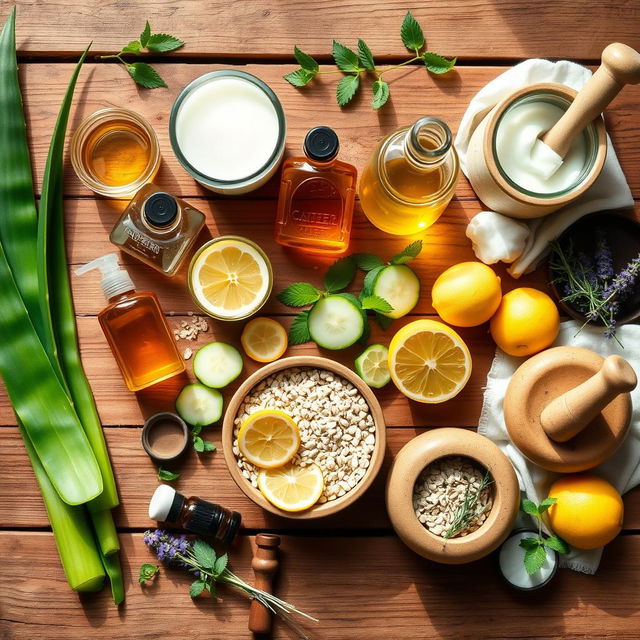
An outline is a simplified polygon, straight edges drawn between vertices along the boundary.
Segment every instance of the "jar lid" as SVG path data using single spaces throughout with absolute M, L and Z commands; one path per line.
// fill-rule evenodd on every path
M 310 130 L 305 137 L 304 144 L 304 153 L 311 159 L 321 162 L 327 162 L 333 159 L 337 155 L 339 148 L 339 140 L 337 135 L 334 130 L 326 126 L 319 126 Z
M 178 205 L 176 199 L 168 193 L 162 192 L 156 192 L 149 197 L 144 204 L 143 213 L 149 223 L 157 227 L 166 227 L 172 224 L 178 215 Z

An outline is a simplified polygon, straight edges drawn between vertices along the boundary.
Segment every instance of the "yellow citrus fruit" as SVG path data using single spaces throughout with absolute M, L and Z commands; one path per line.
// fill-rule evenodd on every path
M 258 487 L 267 500 L 282 510 L 293 512 L 307 509 L 314 505 L 321 496 L 324 486 L 322 471 L 316 464 L 312 463 L 304 467 L 291 465 L 276 469 L 262 469 L 258 475 Z
M 505 294 L 499 307 L 490 322 L 490 332 L 497 345 L 506 353 L 513 356 L 526 356 L 534 354 L 550 346 L 558 335 L 560 319 L 556 305 L 548 295 L 541 291 L 531 288 L 517 288 Z
M 274 361 L 281 357 L 286 350 L 288 345 L 288 340 L 286 331 L 280 323 L 272 319 L 261 317 L 249 321 L 242 331 L 241 338 L 241 343 L 246 354 L 251 358 L 256 361 L 265 363 Z
M 291 417 L 282 411 L 266 409 L 257 411 L 245 419 L 238 434 L 238 446 L 243 456 L 256 466 L 263 468 L 275 468 L 284 466 L 294 457 L 300 447 L 300 435 L 297 425 Z
M 435 309 L 444 321 L 455 326 L 466 327 L 477 326 L 489 320 L 499 307 L 502 297 L 501 284 L 500 279 L 490 267 L 480 262 L 463 262 L 446 269 L 436 280 L 432 290 L 432 302 Z
M 392 379 L 400 391 L 409 398 L 424 403 L 439 403 L 448 400 L 458 394 L 466 384 L 471 374 L 472 364 L 470 353 L 465 343 L 455 331 L 442 323 L 432 320 L 422 319 L 410 323 L 401 328 L 392 338 L 389 348 L 389 369 Z
M 549 520 L 553 531 L 571 545 L 579 549 L 593 549 L 603 546 L 615 538 L 622 528 L 624 508 L 622 498 L 618 492 L 610 483 L 599 477 L 587 474 L 570 474 L 561 477 L 553 484 L 548 495 L 558 500 L 549 510 Z
M 246 317 L 259 309 L 268 297 L 272 284 L 271 272 L 267 259 L 257 245 L 235 237 L 226 237 L 207 244 L 194 257 L 190 270 L 189 279 L 193 295 L 200 306 L 208 313 L 215 317 L 226 319 L 237 319 Z

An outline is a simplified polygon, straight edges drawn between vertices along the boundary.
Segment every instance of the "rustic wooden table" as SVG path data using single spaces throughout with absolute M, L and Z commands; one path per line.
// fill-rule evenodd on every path
M 405 54 L 397 33 L 407 5 L 397 0 L 369 3 L 358 0 L 304 2 L 300 0 L 209 2 L 202 0 L 113 1 L 18 0 L 17 31 L 21 78 L 38 185 L 54 121 L 75 60 L 90 40 L 95 43 L 76 90 L 71 129 L 85 116 L 104 106 L 125 106 L 141 113 L 154 125 L 160 140 L 164 160 L 156 182 L 206 211 L 210 234 L 237 233 L 258 241 L 273 259 L 276 291 L 296 280 L 314 278 L 324 266 L 318 261 L 302 264 L 272 241 L 276 181 L 246 198 L 220 199 L 200 188 L 178 165 L 169 145 L 167 123 L 170 106 L 181 87 L 205 71 L 239 65 L 262 78 L 278 93 L 288 116 L 288 153 L 299 153 L 304 132 L 318 123 L 335 127 L 342 141 L 341 158 L 361 169 L 380 136 L 427 113 L 443 118 L 455 129 L 472 94 L 511 64 L 527 57 L 569 58 L 593 65 L 608 42 L 619 40 L 640 48 L 640 0 L 541 0 L 533 4 L 516 0 L 454 0 L 415 3 L 414 14 L 426 29 L 429 49 L 459 58 L 458 70 L 436 79 L 417 66 L 393 75 L 391 102 L 378 113 L 370 111 L 368 95 L 357 97 L 349 108 L 340 111 L 334 101 L 334 79 L 317 81 L 300 92 L 281 79 L 292 68 L 294 43 L 328 64 L 332 37 L 351 45 L 360 37 L 366 39 L 379 60 L 401 61 Z M 376 484 L 358 504 L 336 517 L 305 524 L 269 516 L 243 496 L 228 475 L 221 452 L 183 462 L 178 488 L 241 511 L 247 529 L 232 557 L 233 569 L 250 580 L 251 534 L 266 529 L 284 534 L 279 594 L 322 620 L 312 637 L 344 639 L 375 638 L 637 638 L 640 619 L 640 490 L 627 494 L 624 531 L 606 550 L 596 577 L 561 571 L 550 587 L 533 595 L 517 594 L 502 583 L 492 558 L 461 567 L 440 566 L 412 554 L 393 534 L 384 508 L 383 485 L 390 459 L 406 442 L 429 427 L 446 426 L 476 428 L 483 387 L 494 349 L 485 327 L 460 331 L 471 348 L 475 368 L 468 386 L 454 401 L 431 407 L 412 404 L 390 387 L 379 394 L 388 426 L 387 462 Z M 167 383 L 138 395 L 127 392 L 95 317 L 104 304 L 97 278 L 72 279 L 83 358 L 96 396 L 119 485 L 122 504 L 116 514 L 122 542 L 127 601 L 118 611 L 107 593 L 79 598 L 66 586 L 46 515 L 6 397 L 0 397 L 0 635 L 4 638 L 247 638 L 247 602 L 234 593 L 221 589 L 222 602 L 189 601 L 187 576 L 177 571 L 165 571 L 154 584 L 143 589 L 137 583 L 138 565 L 151 559 L 140 533 L 154 524 L 147 519 L 147 501 L 156 484 L 155 469 L 140 446 L 140 425 L 151 412 L 171 408 L 178 384 Z M 475 258 L 463 233 L 468 219 L 482 207 L 464 178 L 447 212 L 425 235 L 425 251 L 415 263 L 425 291 L 411 318 L 434 315 L 428 293 L 436 275 L 452 263 Z M 73 266 L 112 250 L 107 234 L 124 203 L 95 198 L 67 167 L 65 189 L 69 255 Z M 138 90 L 121 66 L 97 62 L 97 54 L 114 52 L 139 33 L 148 17 L 154 30 L 171 32 L 185 40 L 187 46 L 157 63 L 169 89 Z M 640 86 L 624 90 L 607 112 L 608 127 L 635 197 L 640 198 Z M 125 255 L 121 256 L 139 289 L 155 290 L 174 323 L 194 309 L 181 277 L 169 281 Z M 354 224 L 352 249 L 390 255 L 404 244 L 375 230 L 358 210 Z M 241 326 L 211 322 L 213 332 L 200 337 L 238 342 Z M 501 273 L 506 290 L 523 283 L 545 288 L 544 275 L 536 272 L 517 283 Z M 291 312 L 272 298 L 266 312 L 289 325 Z M 289 354 L 316 353 L 315 346 L 290 348 Z M 355 351 L 337 353 L 337 359 L 351 364 Z M 12 3 L 0 0 L 0 18 L 4 20 Z M 290 637 L 288 630 L 278 624 L 275 636 Z M 374 329 L 374 339 L 386 342 L 390 337 Z M 211 438 L 220 444 L 218 427 Z

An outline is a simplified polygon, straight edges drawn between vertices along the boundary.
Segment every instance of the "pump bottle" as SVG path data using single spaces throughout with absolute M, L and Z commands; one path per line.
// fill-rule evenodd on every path
M 119 267 L 117 254 L 112 253 L 98 258 L 77 269 L 75 274 L 82 275 L 94 269 L 99 269 L 102 275 L 101 286 L 109 305 L 98 314 L 99 321 L 128 388 L 132 391 L 138 391 L 185 371 L 184 362 L 176 346 L 155 294 L 151 292 L 136 292 L 134 285 L 127 271 Z

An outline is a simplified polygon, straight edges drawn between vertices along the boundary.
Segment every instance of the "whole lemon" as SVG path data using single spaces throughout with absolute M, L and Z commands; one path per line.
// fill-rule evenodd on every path
M 513 356 L 526 356 L 534 354 L 550 346 L 558 335 L 560 319 L 556 305 L 548 295 L 541 291 L 531 288 L 517 288 L 504 295 L 498 309 L 491 319 L 490 326 L 491 335 L 498 346 L 506 353 Z
M 476 326 L 488 321 L 499 307 L 502 296 L 500 279 L 490 267 L 480 262 L 463 262 L 446 269 L 435 281 L 432 291 L 432 303 L 437 312 L 444 321 L 454 326 L 467 327 Z
M 558 500 L 549 510 L 549 521 L 554 532 L 575 548 L 582 549 L 594 549 L 602 546 L 614 539 L 622 527 L 624 509 L 621 496 L 610 483 L 596 476 L 587 474 L 571 474 L 560 477 L 552 486 L 548 495 Z

